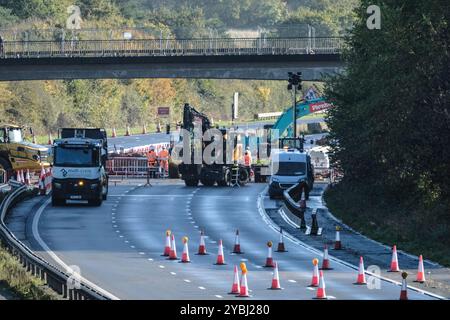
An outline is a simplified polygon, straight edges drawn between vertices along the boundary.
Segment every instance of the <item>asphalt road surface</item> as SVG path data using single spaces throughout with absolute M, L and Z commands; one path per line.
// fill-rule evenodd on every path
M 105 290 L 118 299 L 241 299 L 227 293 L 231 290 L 234 266 L 245 260 L 249 270 L 248 277 L 251 299 L 312 299 L 317 292 L 309 286 L 312 274 L 312 259 L 322 257 L 302 244 L 285 240 L 288 252 L 280 253 L 274 252 L 274 260 L 279 262 L 281 286 L 285 289 L 277 291 L 266 289 L 271 285 L 272 269 L 263 267 L 267 252 L 266 241 L 273 240 L 275 247 L 280 236 L 267 222 L 263 211 L 258 204 L 258 197 L 265 188 L 266 184 L 253 184 L 240 188 L 228 188 L 210 187 L 188 188 L 181 184 L 136 188 L 129 186 L 110 187 L 110 198 L 100 207 L 90 207 L 83 205 L 75 205 L 64 207 L 53 207 L 44 204 L 33 216 L 33 228 L 28 228 L 28 237 L 34 250 L 47 259 L 70 266 L 79 266 L 82 276 Z M 327 295 L 332 299 L 399 299 L 400 287 L 382 280 L 380 289 L 369 289 L 365 286 L 356 286 L 352 284 L 356 280 L 357 271 L 332 261 L 333 270 L 324 271 Z M 167 229 L 172 230 L 176 239 L 178 256 L 181 257 L 183 236 L 189 236 L 189 247 L 192 263 L 185 264 L 162 257 Z M 201 229 L 205 231 L 207 251 L 211 254 L 204 256 L 196 255 Z M 219 239 L 223 239 L 226 265 L 222 266 L 215 265 Z M 240 242 L 244 255 L 232 255 L 236 228 L 240 230 Z M 409 290 L 409 299 L 430 299 L 430 297 Z M 262 202 L 269 205 L 271 200 L 264 196 Z

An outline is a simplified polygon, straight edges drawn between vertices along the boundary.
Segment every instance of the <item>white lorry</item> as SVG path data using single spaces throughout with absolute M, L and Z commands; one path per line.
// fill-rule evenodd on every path
M 53 176 L 52 185 L 52 205 L 55 206 L 65 204 L 67 200 L 87 200 L 89 204 L 100 206 L 103 200 L 107 200 L 108 188 L 108 176 L 106 171 L 107 149 L 107 144 L 106 131 L 103 129 L 77 129 L 67 128 L 60 131 L 61 139 L 55 140 L 53 145 L 54 163 L 52 171 Z

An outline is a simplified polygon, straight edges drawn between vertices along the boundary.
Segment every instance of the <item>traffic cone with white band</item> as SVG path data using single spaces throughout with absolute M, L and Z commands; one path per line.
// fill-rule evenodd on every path
M 235 254 L 243 254 L 242 250 L 241 252 L 239 237 L 239 230 L 236 230 L 235 241 L 233 252 Z
M 328 256 L 328 247 L 329 246 L 325 245 L 323 256 L 323 258 L 321 270 L 331 270 L 334 269 L 330 267 L 330 262 Z
M 336 226 L 336 230 L 335 241 L 334 250 L 341 250 L 342 248 L 340 236 L 340 227 L 338 226 Z
M 397 249 L 395 244 L 392 249 L 392 257 L 391 261 L 390 270 L 387 271 L 389 272 L 398 272 L 400 271 L 398 262 Z
M 189 257 L 188 242 L 188 237 L 184 236 L 186 237 L 183 237 L 183 243 L 184 243 L 182 255 L 181 263 L 189 263 L 191 262 Z
M 223 250 L 223 245 L 222 240 L 219 240 L 219 245 L 217 259 L 215 264 L 218 265 L 225 265 L 225 262 Z
M 278 268 L 278 264 L 276 261 L 274 264 L 274 268 L 272 282 L 271 287 L 268 289 L 276 290 L 280 290 L 282 289 L 280 285 L 279 275 Z
M 353 284 L 358 285 L 366 285 L 365 272 L 363 257 L 361 255 L 360 259 L 358 271 L 358 274 L 357 281 Z
M 178 259 L 177 256 L 175 240 L 174 234 L 172 232 L 171 237 L 171 247 L 168 260 L 176 260 Z
M 318 259 L 314 258 L 312 262 L 314 267 L 312 279 L 310 286 L 311 287 L 317 287 L 319 284 L 319 276 Z
M 240 294 L 240 287 L 239 280 L 238 267 L 236 266 L 235 265 L 234 270 L 233 282 L 231 290 L 229 293 L 230 294 Z
M 249 292 L 247 280 L 247 270 L 246 265 L 243 261 L 241 264 L 241 268 L 242 272 L 240 286 L 240 292 L 238 296 L 239 297 L 249 297 Z
M 406 279 L 408 274 L 405 272 L 403 272 L 402 275 L 402 283 L 401 287 L 400 300 L 408 300 L 407 287 L 407 283 Z
M 320 271 L 319 286 L 317 290 L 316 299 L 327 299 L 325 288 L 326 287 L 325 284 L 323 273 L 323 271 Z
M 205 241 L 204 237 L 204 233 L 202 229 L 200 237 L 200 242 L 197 255 L 207 255 Z
M 166 238 L 164 251 L 162 255 L 163 256 L 168 256 L 170 255 L 171 247 L 171 232 L 172 231 L 168 230 L 166 232 Z
M 287 252 L 287 250 L 285 248 L 283 236 L 283 231 L 281 227 L 280 229 L 280 239 L 278 245 L 278 247 L 276 251 L 279 252 Z
M 419 257 L 418 273 L 417 274 L 416 280 L 414 282 L 424 283 L 425 281 L 425 275 L 424 271 L 423 258 L 421 254 Z
M 273 245 L 271 241 L 268 241 L 267 244 L 268 252 L 265 265 L 263 266 L 266 267 L 274 267 L 274 264 L 272 254 L 272 247 Z

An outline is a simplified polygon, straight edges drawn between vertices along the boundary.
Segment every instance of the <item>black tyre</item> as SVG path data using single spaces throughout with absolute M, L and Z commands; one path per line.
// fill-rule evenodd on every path
M 109 188 L 109 185 L 107 181 L 106 189 L 106 193 L 102 195 L 102 200 L 107 200 Z
M 184 182 L 185 180 L 185 185 L 189 187 L 197 187 L 199 182 L 199 180 L 197 179 L 185 179 Z
M 214 186 L 215 182 L 215 180 L 211 179 L 202 179 L 200 180 L 203 185 L 206 186 L 210 186 L 208 187 Z
M 89 205 L 96 206 L 101 206 L 102 202 L 102 197 L 101 199 L 97 199 L 91 200 L 88 201 Z
M 247 169 L 243 168 L 240 168 L 239 171 L 239 183 L 242 187 L 243 186 L 248 182 L 249 182 L 249 175 Z

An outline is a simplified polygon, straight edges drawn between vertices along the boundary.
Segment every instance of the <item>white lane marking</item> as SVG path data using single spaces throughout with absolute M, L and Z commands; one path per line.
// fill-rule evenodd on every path
M 200 228 L 196 225 L 194 225 L 194 228 Z
M 201 290 L 205 290 L 206 288 L 201 286 L 197 287 Z
M 171 275 L 176 275 L 176 273 L 174 272 L 170 272 Z
M 314 291 L 315 289 L 316 288 L 310 287 L 306 287 L 307 290 Z
M 121 238 L 125 237 L 123 235 L 119 235 L 120 239 Z
M 116 230 L 116 233 L 120 233 L 120 231 L 118 230 Z
M 159 268 L 164 269 L 165 267 L 166 266 L 160 265 L 159 264 Z
M 215 297 L 219 298 L 223 298 L 223 296 L 219 295 L 215 295 Z
M 327 297 L 330 299 L 338 299 L 334 296 L 328 295 Z
M 60 266 L 64 268 L 66 272 L 72 274 L 76 274 L 72 268 L 71 268 L 51 250 L 41 237 L 39 233 L 38 226 L 39 220 L 44 210 L 50 203 L 51 199 L 49 199 L 40 206 L 35 215 L 32 222 L 32 231 L 33 235 L 36 240 L 46 253 L 50 255 Z M 90 281 L 81 275 L 77 274 L 78 279 L 79 279 L 83 282 L 89 286 L 93 288 L 105 296 L 113 300 L 120 300 L 118 297 L 109 292 Z
M 143 194 L 141 195 L 138 194 L 134 195 L 123 195 L 123 197 L 136 197 L 153 198 L 169 197 L 172 198 L 185 198 L 190 196 L 188 195 L 176 195 L 166 194 L 158 195 L 152 194 L 154 195 L 147 194 Z M 109 197 L 114 197 L 118 195 L 116 195 L 109 195 Z
M 290 279 L 289 278 L 288 282 L 295 283 L 298 281 Z
M 286 214 L 283 209 L 284 208 L 280 208 L 279 211 L 279 212 L 282 217 L 288 224 L 297 229 L 301 227 L 300 226 L 291 220 Z
M 129 243 L 129 241 L 127 240 L 123 241 L 126 243 Z
M 267 192 L 268 188 L 267 186 L 259 195 L 257 199 L 257 207 L 260 215 L 266 225 L 279 234 L 279 226 L 275 224 L 265 211 L 263 203 L 264 195 Z M 293 243 L 300 246 L 314 254 L 322 256 L 323 252 L 299 240 L 293 236 L 285 230 L 283 232 L 284 237 Z M 347 267 L 347 268 L 358 271 L 359 267 L 346 262 L 338 258 L 329 255 L 329 260 L 334 261 L 337 263 Z M 409 285 L 407 287 L 412 290 L 419 293 L 428 295 L 435 298 L 442 300 L 446 300 L 446 298 L 424 290 L 413 287 Z M 403 285 L 399 282 L 367 271 L 366 270 L 366 274 L 367 274 L 387 282 L 400 286 Z
M 140 255 L 145 255 L 145 252 L 139 252 Z
M 148 261 L 153 261 L 153 258 L 148 258 Z
M 192 282 L 188 279 L 184 279 L 185 282 L 189 283 Z
M 132 245 L 129 247 L 133 249 L 136 247 Z

